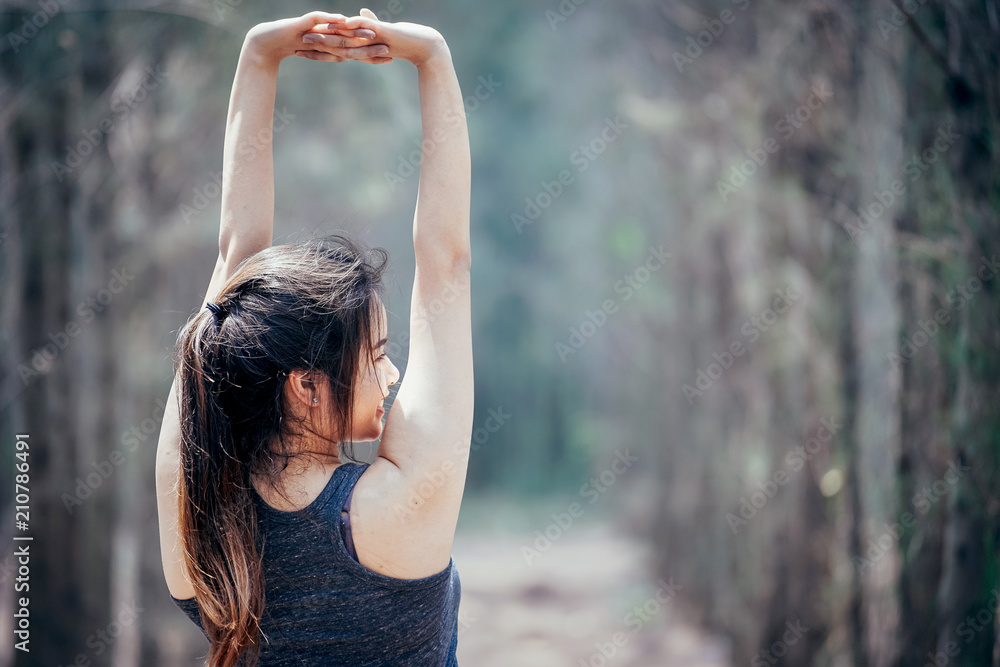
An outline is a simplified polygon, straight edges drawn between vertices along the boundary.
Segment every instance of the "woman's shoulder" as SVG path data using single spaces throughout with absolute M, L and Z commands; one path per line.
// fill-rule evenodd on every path
M 349 489 L 344 489 L 354 483 L 364 471 L 368 464 L 345 462 L 332 467 L 324 466 L 315 466 L 294 471 L 277 480 L 274 488 L 258 479 L 253 481 L 253 495 L 258 508 L 266 518 L 282 521 L 317 514 L 330 504 L 338 495 L 345 496 Z
M 435 512 L 436 495 L 446 495 L 449 490 L 447 486 L 435 485 L 431 479 L 426 484 L 414 486 L 391 461 L 378 456 L 373 463 L 356 472 L 357 476 L 350 511 L 350 520 L 354 545 L 361 565 L 377 573 L 396 579 L 426 579 L 443 574 L 449 568 L 456 525 L 445 513 Z

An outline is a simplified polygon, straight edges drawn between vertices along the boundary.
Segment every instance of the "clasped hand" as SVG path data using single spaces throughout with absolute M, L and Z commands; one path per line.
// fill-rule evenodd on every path
M 374 64 L 390 63 L 396 58 L 409 61 L 419 68 L 435 57 L 448 55 L 447 45 L 438 31 L 427 26 L 404 22 L 382 22 L 369 9 L 362 9 L 360 15 L 352 17 L 316 11 L 294 18 L 282 19 L 256 25 L 248 32 L 246 45 L 266 62 L 275 66 L 286 57 L 295 56 L 329 62 L 352 60 Z

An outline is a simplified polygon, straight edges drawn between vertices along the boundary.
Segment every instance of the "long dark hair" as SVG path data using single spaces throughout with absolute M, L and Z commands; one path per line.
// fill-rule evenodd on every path
M 289 370 L 309 370 L 328 381 L 332 398 L 327 414 L 340 438 L 345 458 L 356 460 L 351 436 L 355 383 L 364 362 L 375 366 L 372 344 L 382 325 L 382 275 L 389 256 L 383 248 L 364 249 L 343 235 L 333 235 L 295 244 L 271 246 L 244 260 L 214 300 L 222 310 L 217 315 L 204 306 L 186 324 L 179 334 L 174 358 L 180 369 L 179 402 L 182 468 L 179 501 L 179 527 L 185 550 L 185 568 L 194 589 L 210 645 L 208 666 L 233 667 L 245 652 L 246 665 L 255 665 L 259 657 L 259 623 L 264 605 L 264 581 L 256 544 L 257 520 L 253 499 L 252 477 L 274 481 L 293 455 L 286 446 L 287 437 L 297 431 L 282 395 Z M 337 453 L 338 442 L 331 442 L 328 453 Z

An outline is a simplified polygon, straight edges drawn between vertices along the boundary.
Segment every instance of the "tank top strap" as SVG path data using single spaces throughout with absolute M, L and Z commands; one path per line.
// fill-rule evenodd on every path
M 335 508 L 338 516 L 341 509 L 345 504 L 352 493 L 356 482 L 370 465 L 366 463 L 362 464 L 351 462 L 345 462 L 336 468 L 333 473 L 334 479 L 331 480 L 332 491 L 329 498 L 325 500 L 324 506 L 328 508 Z

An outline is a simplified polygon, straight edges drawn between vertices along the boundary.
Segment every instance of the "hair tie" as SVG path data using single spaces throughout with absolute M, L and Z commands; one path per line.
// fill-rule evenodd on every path
M 207 302 L 206 306 L 213 314 L 216 324 L 217 325 L 221 325 L 220 313 L 223 317 L 225 314 L 223 308 L 217 304 L 212 302 Z

